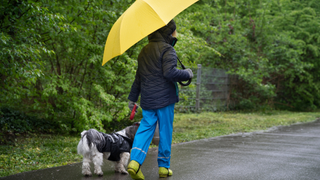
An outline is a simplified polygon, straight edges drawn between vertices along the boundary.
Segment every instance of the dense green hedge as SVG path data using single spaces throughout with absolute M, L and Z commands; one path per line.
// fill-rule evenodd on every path
M 20 133 L 33 132 L 52 133 L 58 130 L 58 123 L 46 120 L 47 119 L 40 119 L 36 117 L 28 116 L 23 112 L 21 112 L 17 110 L 13 110 L 9 108 L 1 108 L 0 122 L 0 126 L 2 131 L 7 131 L 8 133 L 13 132 Z
M 58 123 L 56 122 L 45 119 L 40 119 L 34 116 L 29 116 L 27 115 L 23 112 L 4 107 L 0 109 L 0 144 L 4 144 L 13 141 L 16 136 L 23 135 L 27 133 L 52 133 L 63 132 L 60 128 Z

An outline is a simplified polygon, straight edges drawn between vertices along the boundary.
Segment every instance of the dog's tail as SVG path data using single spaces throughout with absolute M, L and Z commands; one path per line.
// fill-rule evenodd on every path
M 101 133 L 94 129 L 90 129 L 87 131 L 83 131 L 81 134 L 81 140 L 80 140 L 77 148 L 78 152 L 78 154 L 82 154 L 83 155 L 91 151 L 89 150 L 93 147 L 91 146 L 95 146 L 98 150 L 103 148 L 105 144 L 105 139 L 103 135 Z
M 78 154 L 84 155 L 90 151 L 90 147 L 88 145 L 87 136 L 86 138 L 87 134 L 87 131 L 86 130 L 81 133 L 81 138 L 78 144 L 77 149 Z

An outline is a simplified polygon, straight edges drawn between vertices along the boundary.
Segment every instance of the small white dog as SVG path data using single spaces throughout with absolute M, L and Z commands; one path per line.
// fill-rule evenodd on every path
M 103 176 L 103 171 L 102 173 L 101 167 L 103 163 L 103 158 L 115 162 L 115 171 L 124 174 L 129 174 L 126 170 L 129 161 L 130 155 L 130 150 L 131 150 L 134 137 L 140 124 L 139 122 L 135 122 L 133 125 L 129 126 L 122 130 L 114 133 L 108 134 L 103 133 L 98 131 L 94 129 L 90 129 L 81 133 L 81 138 L 77 147 L 78 154 L 83 155 L 82 174 L 86 176 L 91 176 L 90 163 L 92 161 L 94 165 L 94 173 L 99 176 Z

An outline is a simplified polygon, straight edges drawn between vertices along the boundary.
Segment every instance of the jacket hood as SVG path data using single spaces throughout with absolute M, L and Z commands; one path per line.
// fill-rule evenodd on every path
M 176 25 L 174 21 L 175 20 L 171 20 L 168 24 L 157 30 L 148 36 L 149 41 L 161 41 L 162 38 L 165 42 L 170 43 L 172 41 L 173 37 L 171 36 L 172 34 L 176 29 Z

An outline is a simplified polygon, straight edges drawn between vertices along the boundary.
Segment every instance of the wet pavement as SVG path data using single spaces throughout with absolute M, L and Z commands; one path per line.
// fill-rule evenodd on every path
M 320 180 L 320 119 L 311 123 L 300 124 L 284 127 L 277 127 L 267 132 L 259 132 L 231 135 L 178 144 L 172 146 L 171 168 L 173 171 L 173 176 L 168 178 L 161 178 L 161 180 L 216 180 L 294 180 Z M 38 179 L 51 180 L 130 180 L 130 175 L 122 175 L 113 171 L 113 163 L 106 160 L 103 168 L 104 176 L 100 177 L 94 175 L 91 177 L 83 177 L 81 174 L 81 163 L 58 167 L 28 172 L 0 178 L 0 180 L 38 180 Z M 141 168 L 146 180 L 154 180 L 158 179 L 157 155 L 157 149 L 150 149 L 144 164 Z

